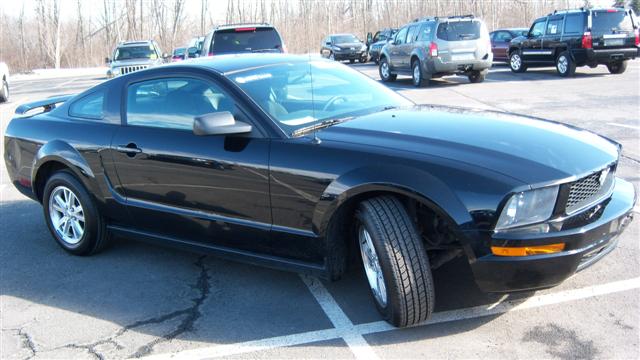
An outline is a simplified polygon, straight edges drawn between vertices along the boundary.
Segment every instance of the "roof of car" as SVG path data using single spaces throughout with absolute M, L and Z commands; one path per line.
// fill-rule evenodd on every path
M 305 62 L 311 60 L 322 60 L 322 59 L 305 55 L 277 54 L 270 54 L 260 53 L 258 54 L 238 54 L 220 55 L 209 57 L 203 57 L 182 62 L 175 66 L 194 66 L 206 68 L 222 73 L 230 73 L 238 71 L 278 64 L 295 63 Z
M 232 24 L 225 24 L 217 26 L 212 30 L 214 31 L 232 29 L 236 28 L 245 27 L 267 28 L 273 28 L 272 24 L 266 23 L 236 23 Z
M 152 41 L 150 40 L 143 40 L 139 41 L 127 41 L 119 43 L 118 46 L 131 46 L 144 45 L 148 45 L 152 44 Z
M 504 31 L 524 31 L 529 30 L 529 28 L 523 27 L 519 28 L 500 28 L 493 31 L 491 32 Z
M 355 35 L 350 33 L 337 33 L 335 34 L 330 34 L 329 36 L 333 37 L 336 36 L 354 36 L 355 38 Z

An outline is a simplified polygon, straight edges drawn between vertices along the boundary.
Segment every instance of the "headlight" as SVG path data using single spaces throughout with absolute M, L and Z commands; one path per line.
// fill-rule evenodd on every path
M 341 49 L 340 47 L 336 46 L 332 46 L 331 49 L 335 51 L 340 51 Z
M 118 68 L 112 68 L 111 71 L 113 75 L 119 75 L 120 73 L 120 69 Z
M 541 222 L 547 220 L 551 217 L 556 201 L 558 193 L 558 186 L 553 186 L 516 193 L 507 201 L 497 222 L 495 230 L 501 230 Z

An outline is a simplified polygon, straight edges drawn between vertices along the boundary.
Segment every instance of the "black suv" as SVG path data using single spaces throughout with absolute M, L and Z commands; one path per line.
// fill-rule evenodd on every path
M 337 61 L 348 60 L 353 63 L 357 60 L 362 63 L 368 61 L 367 46 L 353 34 L 333 34 L 326 37 L 322 40 L 320 53 L 322 57 Z
M 557 11 L 544 17 L 535 20 L 526 36 L 516 38 L 511 41 L 509 51 L 509 62 L 512 72 L 524 72 L 529 67 L 537 67 L 555 65 L 559 75 L 565 77 L 574 75 L 577 66 L 586 66 L 595 67 L 600 64 L 606 65 L 611 74 L 621 74 L 626 70 L 627 60 L 638 57 L 640 42 L 639 43 L 638 25 L 634 22 L 632 11 L 619 8 L 609 9 L 585 9 L 561 11 Z
M 281 36 L 275 28 L 269 24 L 265 23 L 257 24 L 244 24 L 231 24 L 218 26 L 208 33 L 204 39 L 201 51 L 199 56 L 210 56 L 224 54 L 228 54 L 266 52 L 281 53 L 286 52 Z M 193 49 L 189 48 L 189 53 L 192 53 Z

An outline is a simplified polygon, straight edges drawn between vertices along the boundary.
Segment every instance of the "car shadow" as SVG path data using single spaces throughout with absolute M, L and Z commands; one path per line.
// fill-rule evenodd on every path
M 74 346 L 72 334 L 94 328 L 97 344 L 114 344 L 113 352 L 119 357 L 142 356 L 152 351 L 157 344 L 174 339 L 203 342 L 211 344 L 227 344 L 331 328 L 331 323 L 297 274 L 221 260 L 216 258 L 149 245 L 125 239 L 115 239 L 113 246 L 98 255 L 87 257 L 70 256 L 57 246 L 46 228 L 39 203 L 28 200 L 0 203 L 2 231 L 0 261 L 2 268 L 3 326 L 8 328 L 35 321 L 40 329 L 57 328 L 69 334 L 69 341 Z M 483 293 L 476 287 L 466 260 L 460 258 L 434 271 L 437 312 L 496 303 L 502 296 Z M 383 320 L 376 310 L 360 265 L 354 267 L 341 281 L 324 284 L 354 324 Z M 47 316 L 41 316 L 40 310 L 21 311 L 34 303 L 45 306 Z M 490 321 L 496 316 L 486 316 L 468 323 L 473 328 Z M 100 324 L 115 324 L 116 329 L 105 334 Z M 467 331 L 462 328 L 448 332 Z M 528 292 L 517 296 L 526 298 Z M 157 338 L 150 342 L 149 335 Z

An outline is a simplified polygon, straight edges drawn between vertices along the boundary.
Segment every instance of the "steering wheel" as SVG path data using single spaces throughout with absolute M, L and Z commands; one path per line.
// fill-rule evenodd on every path
M 333 106 L 340 100 L 344 101 L 342 102 L 347 102 L 348 100 L 345 96 L 339 95 L 338 95 L 330 98 L 322 109 L 322 111 L 327 111 Z

